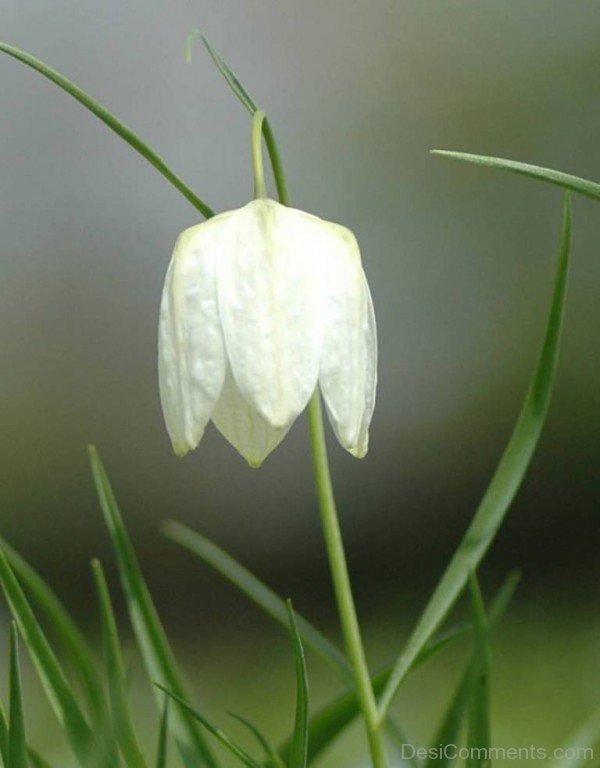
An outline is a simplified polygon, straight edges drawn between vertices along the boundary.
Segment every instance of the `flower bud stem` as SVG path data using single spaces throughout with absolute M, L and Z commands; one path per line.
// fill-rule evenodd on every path
M 265 118 L 265 113 L 259 110 L 253 114 L 252 131 L 252 155 L 254 175 L 254 194 L 255 198 L 266 198 L 267 194 L 262 153 L 262 145 L 263 125 Z
M 387 764 L 377 706 L 365 654 L 351 586 L 332 484 L 326 445 L 320 395 L 317 390 L 311 399 L 308 409 L 309 428 L 318 497 L 325 540 L 340 620 L 347 652 L 354 675 L 357 695 L 367 732 L 373 768 L 386 768 Z
M 345 647 L 352 668 L 359 705 L 365 725 L 373 768 L 387 768 L 388 764 L 383 742 L 382 725 L 367 663 L 354 601 L 332 483 L 326 444 L 320 393 L 316 389 L 308 406 L 308 420 L 318 500 L 326 547 Z M 261 137 L 263 130 L 280 202 L 288 207 L 291 203 L 284 172 L 276 142 L 268 121 L 263 112 L 257 111 L 253 117 L 253 136 L 252 141 L 256 197 L 265 187 L 261 148 Z

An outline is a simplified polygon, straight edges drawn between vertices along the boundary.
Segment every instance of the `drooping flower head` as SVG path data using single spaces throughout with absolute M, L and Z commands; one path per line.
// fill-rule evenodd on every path
M 256 199 L 240 209 L 225 212 L 183 232 L 177 240 L 163 288 L 159 327 L 159 377 L 161 401 L 166 424 L 175 452 L 182 456 L 199 444 L 209 419 L 252 466 L 258 466 L 282 440 L 319 385 L 334 431 L 341 445 L 357 457 L 367 454 L 368 432 L 375 402 L 377 357 L 376 325 L 372 302 L 355 237 L 348 229 L 268 199 Z

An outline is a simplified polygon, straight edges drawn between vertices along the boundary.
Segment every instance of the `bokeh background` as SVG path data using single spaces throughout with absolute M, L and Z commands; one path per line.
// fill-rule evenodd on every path
M 188 66 L 182 48 L 189 30 L 201 27 L 270 116 L 281 146 L 295 205 L 353 228 L 360 241 L 377 311 L 380 339 L 380 383 L 369 456 L 359 463 L 331 444 L 333 468 L 357 596 L 374 665 L 393 658 L 467 525 L 513 426 L 540 343 L 551 289 L 562 207 L 561 192 L 534 182 L 430 157 L 429 148 L 442 147 L 523 159 L 593 178 L 600 178 L 600 12 L 596 3 L 579 0 L 372 0 L 368 2 L 265 0 L 104 0 L 2 0 L 2 37 L 63 71 L 140 133 L 216 211 L 241 205 L 252 195 L 248 118 L 200 46 Z M 336 637 L 335 617 L 314 496 L 304 420 L 259 472 L 252 469 L 211 429 L 196 452 L 180 462 L 172 454 L 162 421 L 156 383 L 156 331 L 159 296 L 170 251 L 178 231 L 199 221 L 196 212 L 165 180 L 93 116 L 39 75 L 5 56 L 0 61 L 0 322 L 1 532 L 47 577 L 94 635 L 98 627 L 88 562 L 96 554 L 112 569 L 111 554 L 91 484 L 84 446 L 93 441 L 102 451 L 157 601 L 206 711 L 223 724 L 226 708 L 252 717 L 275 737 L 284 734 L 292 717 L 292 658 L 285 635 L 206 568 L 162 538 L 160 522 L 174 517 L 214 538 Z M 573 269 L 557 389 L 543 440 L 520 496 L 481 573 L 485 587 L 492 591 L 512 566 L 523 568 L 524 580 L 495 646 L 494 707 L 496 744 L 555 746 L 597 705 L 600 676 L 599 546 L 600 414 L 598 203 L 575 199 Z M 414 676 L 399 701 L 398 711 L 415 741 L 426 745 L 467 652 L 459 645 Z M 36 744 L 59 756 L 64 748 L 31 672 L 28 716 Z M 363 765 L 361 732 L 354 729 L 322 765 Z M 328 671 L 310 656 L 314 706 L 338 688 Z M 140 719 L 150 738 L 156 727 L 147 688 L 139 681 Z

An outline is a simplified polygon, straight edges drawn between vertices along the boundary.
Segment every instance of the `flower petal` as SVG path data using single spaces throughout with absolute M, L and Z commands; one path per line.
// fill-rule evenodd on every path
M 238 246 L 218 262 L 217 282 L 220 317 L 233 376 L 242 395 L 273 427 L 285 427 L 303 410 L 316 387 L 321 354 L 323 302 L 322 265 L 327 256 L 331 225 L 315 217 L 268 200 L 255 200 L 236 212 Z
M 377 341 L 375 316 L 370 292 L 361 264 L 358 246 L 352 236 L 353 243 L 346 252 L 338 250 L 329 264 L 331 271 L 330 286 L 325 317 L 325 334 L 319 380 L 321 390 L 334 431 L 341 445 L 357 457 L 362 458 L 368 450 L 368 431 L 375 404 L 377 376 Z
M 283 439 L 291 427 L 291 423 L 281 428 L 274 428 L 267 422 L 260 415 L 242 396 L 229 369 L 228 369 L 220 398 L 214 411 L 212 417 L 214 424 L 221 433 L 238 451 L 252 467 L 259 467 L 265 459 Z
M 216 261 L 227 242 L 229 214 L 224 214 L 187 230 L 178 238 L 168 270 L 162 296 L 159 326 L 159 382 L 162 408 L 166 424 L 175 452 L 180 456 L 197 447 L 222 389 L 226 367 L 226 356 L 218 312 L 215 271 Z

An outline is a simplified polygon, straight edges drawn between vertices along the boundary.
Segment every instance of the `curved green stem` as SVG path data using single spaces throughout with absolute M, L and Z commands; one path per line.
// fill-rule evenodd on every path
M 382 729 L 383 721 L 379 720 L 377 704 L 366 659 L 351 586 L 336 506 L 328 459 L 320 395 L 317 389 L 308 406 L 309 429 L 318 499 L 326 547 L 345 646 L 352 669 L 359 703 L 367 734 L 373 768 L 387 768 L 387 760 L 384 747 Z M 280 202 L 288 207 L 291 203 L 284 172 L 276 142 L 267 119 L 260 119 L 269 155 Z M 254 127 L 258 121 L 254 113 Z
M 252 123 L 252 155 L 254 178 L 254 196 L 256 199 L 261 198 L 267 198 L 267 193 L 262 153 L 262 143 L 263 127 L 265 119 L 265 113 L 259 110 L 254 113 Z
M 339 615 L 346 648 L 354 676 L 358 700 L 365 724 L 368 738 L 373 768 L 386 768 L 387 764 L 382 735 L 382 724 L 379 719 L 377 704 L 372 685 L 363 645 L 353 596 L 335 501 L 327 452 L 320 396 L 317 390 L 311 399 L 308 409 L 309 428 L 318 497 L 324 534 Z
M 215 214 L 211 208 L 194 193 L 171 169 L 160 156 L 131 129 L 116 117 L 100 103 L 91 97 L 78 86 L 59 72 L 32 55 L 11 45 L 0 42 L 0 51 L 20 61 L 38 72 L 47 78 L 70 95 L 96 116 L 125 141 L 152 165 L 157 170 L 207 219 Z

